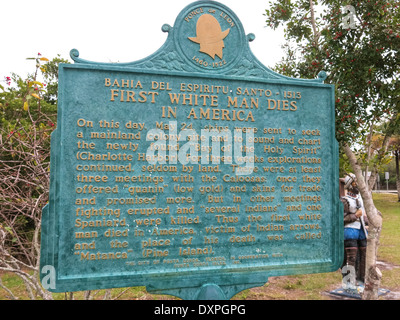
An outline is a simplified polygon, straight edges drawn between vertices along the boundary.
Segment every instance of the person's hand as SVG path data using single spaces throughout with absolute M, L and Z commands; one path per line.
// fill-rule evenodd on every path
M 363 213 L 361 209 L 358 209 L 355 214 L 357 218 L 361 217 Z

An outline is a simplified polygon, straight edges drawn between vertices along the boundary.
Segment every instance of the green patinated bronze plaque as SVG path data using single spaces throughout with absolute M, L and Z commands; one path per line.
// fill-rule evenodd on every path
M 334 133 L 334 86 L 322 83 L 326 76 L 322 71 L 318 78 L 310 80 L 288 78 L 266 68 L 251 53 L 248 43 L 254 36 L 246 35 L 238 18 L 228 7 L 213 1 L 198 1 L 184 8 L 177 18 L 173 27 L 164 24 L 163 31 L 169 33 L 166 42 L 157 52 L 143 60 L 121 64 L 91 62 L 80 58 L 76 49 L 70 52 L 75 64 L 59 66 L 59 103 L 57 128 L 52 136 L 50 201 L 43 211 L 41 260 L 42 282 L 49 290 L 56 292 L 145 285 L 150 292 L 171 294 L 187 299 L 228 299 L 243 289 L 262 285 L 272 276 L 334 271 L 341 265 L 343 233 L 342 217 L 338 191 L 338 149 Z

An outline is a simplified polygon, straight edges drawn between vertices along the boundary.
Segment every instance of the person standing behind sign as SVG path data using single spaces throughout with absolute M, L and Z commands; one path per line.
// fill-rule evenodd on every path
M 365 265 L 367 241 L 367 227 L 368 221 L 361 196 L 357 186 L 356 178 L 354 174 L 348 174 L 344 179 L 344 187 L 347 192 L 341 199 L 344 206 L 344 239 L 345 259 L 342 268 L 347 265 L 346 272 L 350 272 L 351 277 L 355 276 L 354 283 L 358 280 L 364 283 L 365 277 Z M 357 265 L 357 256 L 360 262 Z

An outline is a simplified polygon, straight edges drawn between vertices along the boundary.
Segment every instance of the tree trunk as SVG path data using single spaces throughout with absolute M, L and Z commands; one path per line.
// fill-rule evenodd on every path
M 372 192 L 379 171 L 379 167 L 382 163 L 382 161 L 388 150 L 390 143 L 390 139 L 393 134 L 393 130 L 387 130 L 384 136 L 381 147 L 378 151 L 376 161 L 375 160 L 371 172 L 371 176 L 368 182 L 368 186 L 371 192 Z M 367 177 L 368 165 L 372 156 L 371 151 L 371 145 L 373 133 L 373 129 L 374 127 L 372 123 L 370 133 L 368 139 L 367 160 L 367 164 L 366 175 Z M 395 125 L 397 118 L 397 113 L 394 113 L 388 122 L 389 126 Z
M 371 176 L 369 179 L 368 176 L 369 164 L 371 157 L 372 139 L 374 130 L 374 123 L 372 123 L 370 127 L 370 132 L 367 139 L 367 155 L 365 171 L 365 180 L 364 180 L 369 188 L 369 189 L 372 193 L 373 187 L 374 182 L 375 184 L 376 171 L 372 169 Z M 371 181 L 371 184 L 368 183 L 368 181 Z M 373 182 L 372 184 L 372 180 L 374 180 Z
M 378 291 L 382 275 L 380 271 L 376 266 L 379 243 L 379 239 L 382 226 L 382 216 L 375 206 L 372 197 L 372 193 L 368 191 L 368 187 L 363 178 L 361 167 L 357 160 L 355 155 L 349 146 L 347 144 L 343 147 L 357 178 L 357 182 L 364 204 L 365 209 L 369 222 L 367 242 L 366 265 L 365 288 L 362 298 L 365 300 L 374 300 L 378 299 Z
M 400 150 L 397 150 L 393 153 L 395 153 L 396 173 L 396 183 L 398 198 L 399 203 L 400 201 L 400 170 L 399 166 L 400 156 Z
M 311 0 L 309 1 L 310 5 L 311 19 L 311 24 L 313 29 L 314 41 L 314 45 L 317 49 L 318 47 L 319 34 L 316 27 L 315 13 L 314 6 L 314 2 Z

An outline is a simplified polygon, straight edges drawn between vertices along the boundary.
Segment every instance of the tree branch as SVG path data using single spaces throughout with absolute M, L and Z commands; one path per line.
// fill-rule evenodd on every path
M 316 24 L 315 15 L 314 4 L 313 0 L 308 1 L 310 2 L 311 21 L 311 23 L 313 31 L 314 39 L 314 46 L 317 47 L 318 47 L 319 37 L 319 33 L 317 29 Z

